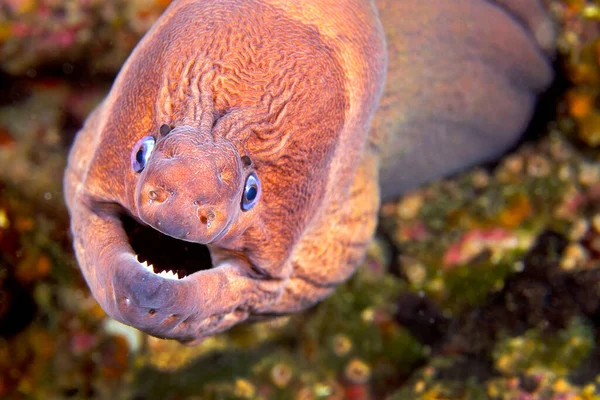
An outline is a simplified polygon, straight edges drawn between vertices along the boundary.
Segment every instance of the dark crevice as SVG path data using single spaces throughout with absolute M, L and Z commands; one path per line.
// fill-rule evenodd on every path
M 37 313 L 37 307 L 31 293 L 15 279 L 10 278 L 0 280 L 0 338 L 10 338 L 15 336 L 25 329 L 34 319 Z M 0 265 L 0 271 L 4 268 Z
M 61 138 L 62 143 L 65 148 L 68 148 L 72 145 L 76 135 L 82 126 L 84 122 L 80 120 L 77 116 L 67 110 L 64 110 L 63 124 L 61 130 L 62 133 Z
M 394 315 L 395 320 L 402 326 L 409 330 L 414 337 L 418 338 L 421 343 L 434 347 L 438 345 L 444 338 L 448 330 L 451 321 L 443 315 L 443 310 L 431 298 L 410 292 L 405 292 L 400 295 L 397 300 L 397 310 Z
M 22 101 L 28 98 L 31 92 L 28 80 L 23 78 L 17 79 L 10 76 L 2 71 L 0 71 L 0 106 L 8 106 Z
M 382 242 L 389 256 L 388 272 L 401 279 L 406 280 L 400 261 L 400 257 L 401 251 L 396 245 L 391 233 L 394 229 L 390 220 L 382 217 L 380 213 L 378 218 L 378 222 L 376 230 L 376 235 Z
M 170 270 L 178 273 L 180 278 L 187 276 L 199 271 L 213 268 L 209 250 L 205 245 L 179 240 L 163 234 L 152 228 L 139 223 L 130 216 L 124 214 L 120 216 L 124 228 L 129 238 L 129 242 L 133 249 L 138 255 L 139 261 L 148 263 L 153 265 L 156 273 Z

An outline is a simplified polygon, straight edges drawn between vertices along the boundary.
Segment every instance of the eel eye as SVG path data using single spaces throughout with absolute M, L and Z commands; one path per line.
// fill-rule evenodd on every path
M 145 167 L 148 160 L 153 150 L 155 145 L 155 141 L 154 137 L 150 136 L 146 136 L 139 140 L 134 147 L 131 156 L 131 162 L 133 170 L 138 173 L 142 171 Z
M 257 203 L 260 196 L 260 183 L 255 173 L 251 173 L 246 179 L 242 201 L 241 207 L 243 211 L 248 211 Z

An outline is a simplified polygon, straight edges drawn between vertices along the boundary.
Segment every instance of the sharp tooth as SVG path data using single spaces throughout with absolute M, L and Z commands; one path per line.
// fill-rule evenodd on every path
M 158 275 L 166 279 L 174 279 L 178 280 L 179 278 L 178 273 L 174 273 L 173 271 L 169 270 L 164 270 L 166 271 L 161 271 L 161 272 L 156 275 Z
M 168 271 L 164 270 L 166 271 L 161 271 L 158 275 L 166 279 L 174 279 L 174 277 L 172 271 Z
M 152 264 L 148 264 L 147 261 L 141 262 L 140 263 L 138 259 L 138 261 L 142 267 L 143 267 L 148 271 L 154 273 L 153 267 Z
M 181 279 L 179 276 L 178 272 L 175 272 L 171 270 L 166 270 L 159 272 L 161 273 L 156 273 L 152 264 L 148 264 L 147 260 L 142 262 L 140 261 L 138 256 L 136 256 L 138 263 L 142 266 L 148 271 L 157 275 L 161 276 L 162 278 L 169 279 L 173 279 L 177 280 Z

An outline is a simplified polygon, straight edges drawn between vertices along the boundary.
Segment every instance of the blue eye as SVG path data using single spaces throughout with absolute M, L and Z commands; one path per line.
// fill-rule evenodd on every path
M 147 162 L 151 155 L 155 145 L 155 141 L 154 137 L 150 136 L 146 136 L 138 141 L 134 147 L 131 154 L 131 162 L 133 170 L 138 173 L 142 171 L 145 167 Z
M 247 178 L 245 184 L 243 197 L 241 206 L 243 211 L 247 211 L 253 207 L 257 202 L 260 196 L 260 183 L 255 173 L 251 173 Z

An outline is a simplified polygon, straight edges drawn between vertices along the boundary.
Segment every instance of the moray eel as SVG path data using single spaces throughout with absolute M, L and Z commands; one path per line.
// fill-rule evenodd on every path
M 553 77 L 551 62 L 554 31 L 546 9 L 536 0 L 303 0 L 175 0 L 135 48 L 103 102 L 93 111 L 78 134 L 69 156 L 64 182 L 77 261 L 94 296 L 110 317 L 158 337 L 194 343 L 241 322 L 300 311 L 322 300 L 353 273 L 373 235 L 381 199 L 392 199 L 410 188 L 497 156 L 513 144 L 529 122 L 538 94 L 548 87 Z

